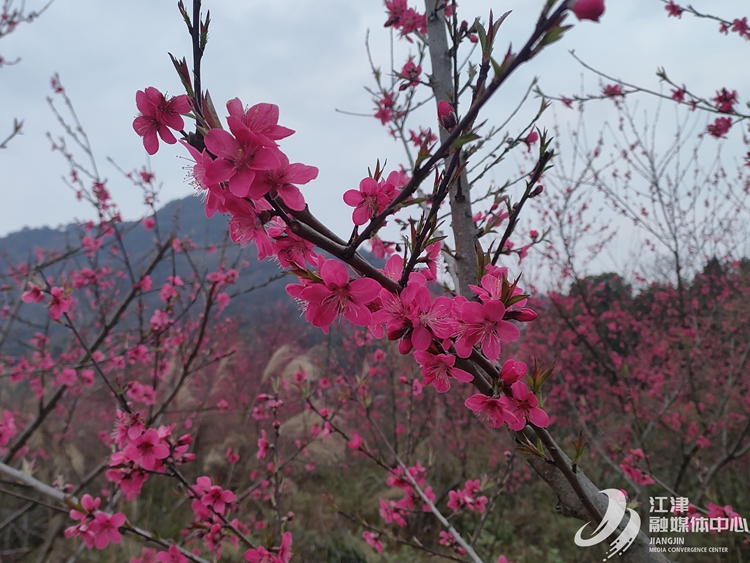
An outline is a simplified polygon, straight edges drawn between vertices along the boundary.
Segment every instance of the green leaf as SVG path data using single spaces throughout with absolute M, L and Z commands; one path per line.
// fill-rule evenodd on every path
M 205 21 L 200 25 L 200 30 L 199 47 L 202 53 L 204 51 L 207 43 L 208 37 L 208 32 L 210 21 L 210 11 L 207 11 Z
M 490 59 L 495 75 L 494 80 L 498 80 L 504 76 L 505 72 L 510 65 L 516 59 L 516 55 L 512 53 L 512 45 L 509 45 L 509 48 L 501 65 L 493 58 Z
M 514 296 L 507 300 L 505 304 L 506 308 L 507 308 L 525 299 L 528 299 L 529 295 L 516 295 L 518 296 Z
M 190 74 L 185 58 L 178 60 L 170 53 L 168 53 L 186 92 L 189 98 L 194 99 L 195 95 L 192 85 Z
M 482 53 L 489 52 L 487 48 L 487 36 L 486 31 L 484 27 L 480 22 L 479 18 L 476 18 L 475 23 L 475 28 L 477 32 Z
M 521 444 L 517 446 L 517 450 L 523 453 L 546 459 L 546 455 L 545 454 L 540 440 L 538 440 L 536 446 L 528 440 L 528 438 L 524 437 L 526 442 Z
M 426 197 L 422 197 L 418 198 L 414 198 L 404 201 L 400 203 L 395 207 L 394 212 L 407 207 L 420 204 L 428 200 Z
M 564 34 L 567 30 L 572 28 L 573 26 L 567 25 L 569 26 L 557 26 L 549 30 L 545 35 L 540 43 L 540 47 L 548 46 L 556 42 L 562 38 Z
M 454 149 L 460 149 L 464 145 L 477 139 L 482 138 L 475 133 L 471 132 L 456 138 L 450 146 Z
M 217 128 L 221 129 L 222 127 L 220 119 L 217 113 L 213 102 L 209 92 L 206 91 L 202 101 L 203 107 L 202 109 L 204 117 L 211 128 Z
M 189 30 L 192 32 L 192 26 L 191 21 L 183 2 L 180 0 L 178 3 L 178 8 Z
M 535 385 L 536 389 L 540 389 L 553 372 L 556 366 L 556 363 L 552 363 L 554 364 L 548 369 L 541 373 Z
M 492 34 L 493 40 L 497 36 L 497 32 L 502 24 L 506 19 L 513 11 L 509 10 L 504 13 L 498 20 L 493 23 L 492 28 Z
M 474 242 L 475 253 L 477 261 L 476 279 L 479 280 L 484 276 L 486 271 L 486 267 L 489 262 L 487 261 L 487 257 L 481 246 L 476 239 Z

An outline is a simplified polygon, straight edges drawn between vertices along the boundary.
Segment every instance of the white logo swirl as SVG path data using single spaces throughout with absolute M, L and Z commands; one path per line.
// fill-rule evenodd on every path
M 609 503 L 603 519 L 590 538 L 584 539 L 583 532 L 588 523 L 581 527 L 577 532 L 574 539 L 575 544 L 582 547 L 589 547 L 603 542 L 615 531 L 622 521 L 627 510 L 630 519 L 623 531 L 612 542 L 605 560 L 628 549 L 639 533 L 641 521 L 639 515 L 627 506 L 627 502 L 623 493 L 617 489 L 607 489 L 600 491 L 608 497 Z

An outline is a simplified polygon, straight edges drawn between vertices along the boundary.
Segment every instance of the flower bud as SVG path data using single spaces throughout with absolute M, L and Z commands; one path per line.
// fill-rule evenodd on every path
M 544 189 L 542 185 L 538 185 L 530 194 L 529 197 L 535 197 L 539 195 L 543 192 Z
M 457 122 L 457 118 L 455 113 L 450 105 L 445 101 L 441 101 L 438 105 L 438 118 L 440 123 L 447 131 L 451 131 L 456 126 Z
M 182 445 L 182 446 L 191 444 L 193 440 L 192 436 L 189 434 L 183 434 L 178 440 L 177 444 L 178 446 Z
M 589 20 L 598 22 L 605 10 L 604 1 L 602 0 L 576 0 L 576 1 L 572 8 L 573 12 L 579 20 Z
M 529 322 L 535 320 L 538 316 L 536 312 L 528 308 L 521 308 L 517 310 L 517 315 L 516 320 L 523 322 Z

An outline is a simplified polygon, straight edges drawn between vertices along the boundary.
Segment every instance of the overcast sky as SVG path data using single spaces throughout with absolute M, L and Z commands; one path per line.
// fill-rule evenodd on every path
M 149 160 L 132 126 L 136 91 L 151 85 L 177 95 L 181 87 L 166 52 L 181 56 L 189 54 L 189 36 L 172 0 L 56 0 L 39 20 L 0 40 L 0 54 L 7 59 L 21 57 L 21 63 L 0 69 L 0 136 L 5 137 L 14 117 L 24 119 L 24 133 L 0 153 L 0 236 L 27 226 L 57 226 L 91 214 L 60 181 L 68 170 L 60 156 L 52 153 L 45 132 L 61 132 L 45 102 L 52 74 L 58 72 L 92 142 L 101 172 L 128 220 L 142 216 L 141 195 L 105 159 L 110 157 L 127 170 L 149 166 L 163 183 L 162 203 L 193 193 L 185 182 L 181 147 L 166 147 Z M 363 87 L 372 83 L 364 45 L 368 29 L 376 63 L 387 69 L 389 32 L 383 28 L 385 13 L 381 0 L 205 0 L 212 15 L 211 34 L 204 62 L 204 84 L 223 113 L 225 100 L 238 96 L 246 105 L 268 101 L 280 106 L 281 124 L 297 130 L 281 147 L 295 161 L 319 167 L 320 178 L 302 189 L 313 211 L 343 234 L 351 227 L 340 220 L 352 211 L 343 203 L 340 194 L 358 184 L 379 157 L 395 167 L 404 157 L 376 119 L 339 114 L 336 109 L 373 114 L 373 103 Z M 580 23 L 562 40 L 517 74 L 489 106 L 485 117 L 500 121 L 534 76 L 539 76 L 544 90 L 553 94 L 579 92 L 583 70 L 567 52 L 571 49 L 596 68 L 631 82 L 657 89 L 656 68 L 664 65 L 672 78 L 711 98 L 718 87 L 737 89 L 744 104 L 750 91 L 750 75 L 745 70 L 749 45 L 735 35 L 726 38 L 716 32 L 717 24 L 684 16 L 683 22 L 669 18 L 658 0 L 609 0 L 601 24 Z M 532 27 L 543 0 L 461 0 L 459 7 L 461 19 L 514 10 L 502 29 L 497 49 L 502 52 L 509 41 L 519 47 Z M 695 5 L 727 18 L 743 16 L 748 4 L 742 0 L 710 0 Z M 584 83 L 595 91 L 598 79 L 588 73 Z

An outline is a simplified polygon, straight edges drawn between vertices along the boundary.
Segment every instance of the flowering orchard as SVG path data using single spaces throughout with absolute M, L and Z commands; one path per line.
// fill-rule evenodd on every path
M 667 86 L 667 92 L 649 90 L 595 71 L 603 80 L 598 93 L 555 97 L 568 111 L 577 108 L 580 116 L 570 139 L 572 158 L 561 161 L 545 180 L 552 195 L 540 213 L 549 234 L 543 256 L 556 281 L 543 299 L 547 326 L 531 325 L 520 345 L 529 356 L 556 361 L 556 375 L 551 382 L 545 406 L 555 413 L 554 424 L 561 433 L 566 426 L 571 440 L 587 444 L 598 461 L 600 479 L 613 474 L 628 483 L 627 491 L 645 505 L 653 488 L 691 500 L 681 512 L 693 522 L 702 516 L 728 519 L 747 510 L 747 497 L 738 481 L 747 473 L 748 417 L 746 370 L 748 344 L 746 231 L 750 180 L 750 140 L 744 130 L 749 116 L 740 106 L 737 91 L 721 86 L 711 96 L 674 83 L 662 68 L 656 74 Z M 608 208 L 631 224 L 639 255 L 626 272 L 590 275 L 589 265 L 617 238 L 610 221 L 601 219 L 602 208 Z M 644 128 L 635 104 L 643 94 L 677 104 L 673 140 L 660 146 L 656 139 L 666 120 L 660 111 Z M 726 20 L 666 1 L 667 17 L 692 16 L 718 22 L 718 31 L 732 39 L 748 40 L 746 18 Z M 603 125 L 587 145 L 585 119 L 589 104 L 601 100 L 614 105 L 615 123 Z M 747 545 L 747 534 L 727 538 L 736 546 Z M 733 146 L 731 155 L 722 154 L 724 146 Z M 722 145 L 734 137 L 735 145 Z
M 643 141 L 627 144 L 621 159 L 598 161 L 607 140 L 581 154 L 587 161 L 581 176 L 557 172 L 556 145 L 540 120 L 554 98 L 568 107 L 611 98 L 627 123 L 627 97 L 645 89 L 611 82 L 595 95 L 547 97 L 530 123 L 493 125 L 483 118 L 487 103 L 515 71 L 571 32 L 604 16 L 603 0 L 540 0 L 540 16 L 520 49 L 497 46 L 512 13 L 462 20 L 456 1 L 428 0 L 419 9 L 402 0 L 386 0 L 384 23 L 411 51 L 387 79 L 373 64 L 373 114 L 406 149 L 406 164 L 389 169 L 373 156 L 361 183 L 340 195 L 351 210 L 351 233 L 346 240 L 315 218 L 303 195 L 319 170 L 281 151 L 291 134 L 277 105 L 230 98 L 221 111 L 202 81 L 202 59 L 213 23 L 198 1 L 177 4 L 192 41 L 191 60 L 170 56 L 186 94 L 169 97 L 153 85 L 136 92 L 133 128 L 150 156 L 175 144 L 187 154 L 189 180 L 202 199 L 206 216 L 226 215 L 230 242 L 253 253 L 252 261 L 230 244 L 205 246 L 168 228 L 155 212 L 156 181 L 148 169 L 123 174 L 143 192 L 150 213 L 138 224 L 123 223 L 63 85 L 53 79 L 64 134 L 52 144 L 70 165 L 69 185 L 99 213 L 64 251 L 39 251 L 35 259 L 7 268 L 1 340 L 4 368 L 0 425 L 0 493 L 12 509 L 0 513 L 5 553 L 15 561 L 28 556 L 97 559 L 99 551 L 120 543 L 131 563 L 201 563 L 222 558 L 253 563 L 329 560 L 559 561 L 560 546 L 579 561 L 601 558 L 599 550 L 574 548 L 573 535 L 584 522 L 600 523 L 609 509 L 600 488 L 624 488 L 636 508 L 652 492 L 692 498 L 679 514 L 740 516 L 725 498 L 749 448 L 747 384 L 742 379 L 748 353 L 745 261 L 729 262 L 743 213 L 687 213 L 700 187 L 685 196 L 653 179 L 645 196 L 630 181 L 651 149 Z M 636 294 L 618 278 L 579 276 L 576 243 L 596 231 L 601 249 L 607 235 L 586 212 L 594 185 L 609 205 L 652 234 L 654 252 L 669 252 L 676 267 L 669 281 Z M 232 310 L 241 295 L 259 289 L 244 282 L 255 258 L 275 261 L 287 279 L 286 292 L 302 312 L 306 326 L 264 317 L 262 335 L 249 342 Z M 700 138 L 722 138 L 744 121 L 735 92 L 722 88 L 712 100 L 675 84 L 669 102 L 719 114 Z M 524 290 L 518 266 L 532 251 L 548 261 L 561 283 L 542 298 Z M 735 179 L 720 178 L 705 188 L 716 203 L 745 211 L 746 172 Z M 622 555 L 627 561 L 667 561 L 642 529 Z M 748 37 L 746 19 L 731 22 L 665 1 L 667 15 L 719 19 L 722 31 Z M 489 172 L 513 153 L 523 161 L 523 171 L 500 187 L 485 179 Z M 426 104 L 435 109 L 433 123 L 415 125 L 415 111 Z M 150 248 L 135 255 L 130 239 L 147 231 Z M 562 528 L 548 525 L 554 505 L 568 519 Z M 689 269 L 697 259 L 718 255 L 710 270 Z M 711 249 L 694 243 L 705 232 L 713 237 Z M 731 546 L 741 556 L 743 536 L 731 536 Z M 304 349 L 295 336 L 312 335 Z

